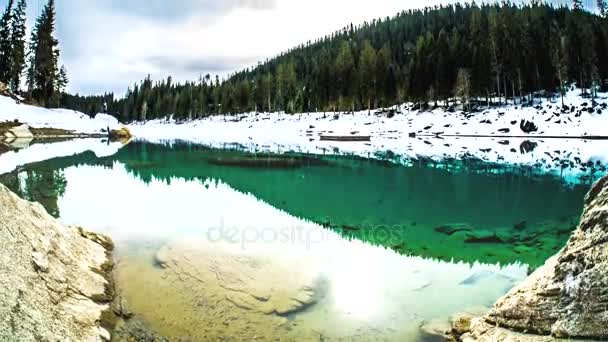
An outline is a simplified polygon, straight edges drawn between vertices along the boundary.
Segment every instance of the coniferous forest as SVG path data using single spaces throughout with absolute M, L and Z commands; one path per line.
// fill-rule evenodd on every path
M 60 104 L 61 96 L 68 82 L 66 67 L 58 67 L 60 52 L 58 46 L 58 40 L 54 37 L 56 16 L 54 0 L 49 0 L 37 20 L 31 33 L 30 42 L 26 44 L 26 0 L 9 0 L 0 18 L 0 82 L 7 86 L 13 94 L 22 94 L 31 102 L 47 107 L 56 107 Z M 26 91 L 22 91 L 22 80 L 26 81 Z
M 292 113 L 318 111 L 347 111 L 373 109 L 410 101 L 429 106 L 447 106 L 457 100 L 467 109 L 482 105 L 499 105 L 507 103 L 528 103 L 536 97 L 559 97 L 568 84 L 576 83 L 591 98 L 596 90 L 608 86 L 608 24 L 605 1 L 598 0 L 601 15 L 583 10 L 581 1 L 575 0 L 571 7 L 556 7 L 535 0 L 523 6 L 510 3 L 453 5 L 400 12 L 395 17 L 367 22 L 359 26 L 350 26 L 313 42 L 308 42 L 253 67 L 233 74 L 224 80 L 207 74 L 192 82 L 174 83 L 171 78 L 155 82 L 149 77 L 129 89 L 125 97 L 117 100 L 113 94 L 89 97 L 66 95 L 62 97 L 62 106 L 93 114 L 105 110 L 125 121 L 154 119 L 171 115 L 178 119 L 191 119 L 217 114 L 229 114 L 252 111 L 284 111 Z

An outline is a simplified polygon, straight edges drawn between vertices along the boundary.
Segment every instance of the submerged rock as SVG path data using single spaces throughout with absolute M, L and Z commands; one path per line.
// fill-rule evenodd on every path
M 451 329 L 450 323 L 446 320 L 442 319 L 434 319 L 429 321 L 425 322 L 420 326 L 421 340 L 424 341 L 456 341 L 452 338 L 450 333 Z
M 581 222 L 564 249 L 522 283 L 497 302 L 491 312 L 483 318 L 475 320 L 472 324 L 471 332 L 462 336 L 462 341 L 549 341 L 558 338 L 583 338 L 608 340 L 608 176 L 595 184 L 585 199 L 585 207 Z M 539 335 L 523 335 L 512 331 L 522 331 Z
M 113 293 L 113 287 L 110 273 L 113 265 L 109 254 L 112 246 L 108 238 L 88 232 L 76 227 L 65 227 L 49 215 L 40 204 L 27 202 L 19 198 L 0 184 L 0 261 L 0 341 L 97 341 L 110 339 L 109 326 L 101 326 L 107 323 L 103 318 L 109 309 Z
M 498 236 L 496 232 L 484 230 L 474 230 L 467 232 L 465 242 L 468 243 L 504 243 L 504 240 L 499 236 Z
M 134 341 L 141 342 L 169 342 L 169 339 L 159 334 L 150 328 L 143 321 L 136 318 L 125 320 L 123 320 L 118 323 L 112 335 L 112 341 L 119 342 L 130 342 Z
M 441 226 L 434 228 L 435 231 L 442 234 L 450 236 L 458 232 L 471 232 L 472 228 L 469 226 L 465 224 L 452 224 L 448 225 Z
M 323 286 L 322 281 L 315 276 L 302 272 L 295 272 L 284 265 L 264 256 L 243 254 L 242 251 L 227 251 L 214 244 L 207 244 L 208 248 L 200 248 L 204 241 L 194 244 L 190 241 L 178 241 L 163 247 L 156 253 L 155 262 L 163 267 L 167 271 L 173 272 L 186 283 L 198 284 L 203 283 L 210 292 L 213 288 L 222 293 L 226 301 L 241 309 L 248 310 L 268 315 L 274 314 L 283 316 L 300 311 L 315 303 L 319 297 Z

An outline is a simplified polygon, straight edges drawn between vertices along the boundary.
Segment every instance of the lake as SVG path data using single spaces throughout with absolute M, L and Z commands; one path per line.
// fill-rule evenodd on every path
M 251 152 L 235 146 L 223 149 L 175 141 L 155 144 L 136 140 L 109 157 L 97 157 L 92 151 L 21 166 L 17 170 L 0 176 L 0 181 L 22 197 L 42 203 L 49 213 L 67 223 L 110 235 L 116 244 L 116 286 L 139 321 L 172 340 L 346 340 L 413 341 L 425 339 L 420 333 L 420 325 L 461 311 L 478 312 L 486 308 L 562 248 L 578 221 L 587 189 L 603 172 L 577 177 L 564 177 L 539 167 L 492 163 L 473 158 L 436 160 L 423 158 L 396 163 L 392 155 L 367 158 L 346 155 Z

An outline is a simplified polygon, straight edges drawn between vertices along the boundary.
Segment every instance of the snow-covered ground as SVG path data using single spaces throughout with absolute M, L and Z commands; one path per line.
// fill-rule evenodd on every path
M 154 142 L 181 140 L 218 147 L 235 146 L 253 151 L 287 152 L 291 151 L 320 154 L 350 154 L 368 157 L 386 156 L 387 151 L 392 160 L 404 164 L 421 157 L 436 159 L 473 157 L 490 162 L 520 164 L 541 167 L 547 171 L 570 177 L 578 177 L 597 171 L 604 172 L 608 161 L 608 141 L 578 139 L 582 137 L 608 136 L 608 93 L 599 94 L 598 103 L 591 114 L 591 100 L 579 97 L 580 90 L 573 90 L 566 95 L 565 100 L 568 110 L 563 110 L 560 103 L 544 101 L 533 107 L 510 106 L 486 110 L 471 114 L 460 112 L 450 113 L 442 109 L 431 111 L 413 111 L 410 105 L 401 106 L 401 112 L 390 118 L 385 114 L 364 111 L 353 114 L 313 113 L 308 114 L 252 113 L 233 116 L 218 116 L 182 123 L 171 120 L 156 120 L 129 125 L 129 129 L 136 137 Z M 371 142 L 347 142 L 321 141 L 321 135 L 336 136 L 371 136 Z M 520 126 L 522 120 L 533 122 L 538 128 L 537 132 L 525 133 Z M 551 136 L 564 137 L 560 139 L 547 138 Z M 417 137 L 409 137 L 413 132 Z
M 34 128 L 52 128 L 68 130 L 75 133 L 90 134 L 100 133 L 110 127 L 110 129 L 116 129 L 121 126 L 115 118 L 109 115 L 103 114 L 99 114 L 92 118 L 85 114 L 71 110 L 61 109 L 53 109 L 51 110 L 34 106 L 18 103 L 14 100 L 8 97 L 0 96 L 0 122 L 13 121 L 17 120 L 22 123 L 26 123 Z
M 384 158 L 389 156 L 392 161 L 405 164 L 422 157 L 437 160 L 448 158 L 476 158 L 490 162 L 528 165 L 569 177 L 581 177 L 597 171 L 605 173 L 608 162 L 608 140 L 584 140 L 579 137 L 608 137 L 608 93 L 600 93 L 595 108 L 590 108 L 591 100 L 580 97 L 580 90 L 571 90 L 565 97 L 566 109 L 562 108 L 558 98 L 555 102 L 543 101 L 533 107 L 509 106 L 484 110 L 470 114 L 457 111 L 452 113 L 442 109 L 427 111 L 414 110 L 412 105 L 401 105 L 394 117 L 381 113 L 363 111 L 353 114 L 315 113 L 304 114 L 266 113 L 250 113 L 232 116 L 217 116 L 181 123 L 165 119 L 127 125 L 131 132 L 139 139 L 155 142 L 180 140 L 217 147 L 236 146 L 250 151 L 295 152 L 322 154 L 351 154 L 365 157 Z M 12 99 L 0 96 L 0 122 L 18 120 L 34 127 L 49 127 L 70 130 L 80 133 L 98 133 L 109 126 L 113 130 L 122 124 L 106 114 L 98 114 L 94 120 L 84 114 L 69 110 L 50 110 L 16 103 Z M 332 136 L 371 136 L 370 142 L 350 142 L 320 141 L 323 135 Z M 529 134 L 521 130 L 522 120 L 534 123 L 538 130 Z M 7 156 L 0 160 L 0 171 L 7 168 L 3 164 Z M 550 137 L 565 137 L 558 140 Z

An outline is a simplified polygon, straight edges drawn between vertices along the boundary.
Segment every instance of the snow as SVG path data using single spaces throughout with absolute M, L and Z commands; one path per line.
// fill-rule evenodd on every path
M 34 128 L 52 128 L 68 130 L 75 133 L 90 134 L 101 133 L 102 129 L 105 130 L 109 127 L 112 129 L 120 128 L 120 123 L 116 119 L 109 115 L 103 114 L 98 114 L 94 119 L 85 114 L 76 111 L 64 109 L 49 109 L 18 103 L 14 100 L 8 97 L 0 96 L 0 122 L 18 120 L 19 122 L 26 123 Z
M 155 120 L 127 125 L 136 138 L 152 142 L 163 142 L 179 140 L 221 148 L 234 147 L 256 152 L 297 152 L 319 154 L 342 154 L 387 159 L 397 163 L 410 164 L 416 159 L 429 158 L 438 161 L 448 158 L 462 159 L 473 158 L 493 163 L 527 165 L 574 180 L 583 177 L 594 177 L 595 171 L 605 172 L 608 161 L 608 140 L 585 140 L 580 137 L 608 136 L 608 93 L 600 93 L 592 114 L 588 110 L 591 100 L 579 96 L 581 90 L 573 89 L 565 95 L 565 103 L 574 110 L 562 110 L 559 98 L 554 101 L 543 100 L 531 108 L 512 105 L 466 114 L 461 111 L 449 112 L 442 108 L 429 111 L 413 110 L 413 104 L 392 107 L 399 112 L 390 118 L 384 113 L 363 111 L 352 114 L 316 113 L 300 114 L 270 113 L 249 113 L 232 116 L 215 116 L 183 123 L 170 119 Z M 18 120 L 34 127 L 47 127 L 71 130 L 77 133 L 98 133 L 107 128 L 116 129 L 122 126 L 115 118 L 106 114 L 99 114 L 94 118 L 72 110 L 58 109 L 51 110 L 17 103 L 12 99 L 0 96 L 0 122 Z M 321 141 L 321 135 L 371 136 L 371 142 L 351 142 Z M 532 133 L 523 132 L 520 126 L 522 120 L 533 121 L 539 130 Z M 1 157 L 0 171 L 15 167 L 17 161 L 7 164 L 13 153 Z M 100 156 L 112 154 L 114 149 L 104 150 L 98 145 L 92 145 Z M 58 146 L 58 151 L 48 151 L 52 157 L 77 152 L 58 152 L 65 147 Z M 75 144 L 70 149 L 81 151 L 89 146 Z M 36 151 L 46 144 L 38 144 L 29 148 Z M 39 156 L 26 158 L 22 160 L 36 160 Z M 563 137 L 556 140 L 548 137 Z
M 384 158 L 387 153 L 393 156 L 391 160 L 398 163 L 407 164 L 422 157 L 439 161 L 446 158 L 476 158 L 488 162 L 534 166 L 573 180 L 593 172 L 596 168 L 605 168 L 608 163 L 608 141 L 578 139 L 587 136 L 608 136 L 608 109 L 600 109 L 608 104 L 608 94 L 599 94 L 597 109 L 602 110 L 603 114 L 589 112 L 583 109 L 588 108 L 592 100 L 579 97 L 580 90 L 572 90 L 565 95 L 565 103 L 575 108 L 574 112 L 562 113 L 561 104 L 544 100 L 533 108 L 514 105 L 486 110 L 468 115 L 462 112 L 450 113 L 442 109 L 430 111 L 416 111 L 405 109 L 391 118 L 384 114 L 365 111 L 352 114 L 316 113 L 302 114 L 268 113 L 250 113 L 232 116 L 217 116 L 181 123 L 170 119 L 156 120 L 128 125 L 129 130 L 138 138 L 153 142 L 162 142 L 178 140 L 218 147 L 236 147 L 255 152 L 296 152 L 320 154 L 351 154 L 365 157 Z M 371 142 L 347 142 L 321 141 L 321 135 L 371 136 Z M 520 127 L 521 120 L 533 121 L 539 129 L 533 133 L 523 132 Z M 410 103 L 400 108 L 413 108 Z M 416 133 L 416 138 L 410 138 L 409 133 Z M 509 133 L 499 132 L 508 127 Z M 548 136 L 563 137 L 554 140 Z M 587 162 L 595 163 L 592 168 Z
M 123 145 L 121 142 L 109 142 L 99 139 L 90 138 L 86 139 L 78 139 L 60 142 L 46 143 L 36 143 L 20 150 L 7 152 L 0 155 L 0 174 L 11 172 L 20 166 L 60 157 L 66 157 L 82 153 L 90 150 L 94 152 L 97 157 L 101 157 L 110 156 L 116 153 Z

